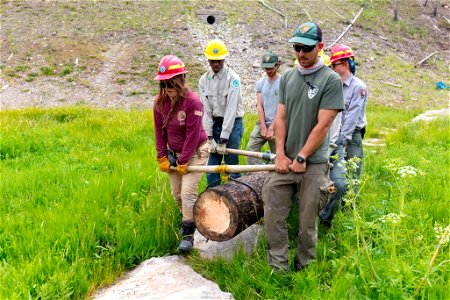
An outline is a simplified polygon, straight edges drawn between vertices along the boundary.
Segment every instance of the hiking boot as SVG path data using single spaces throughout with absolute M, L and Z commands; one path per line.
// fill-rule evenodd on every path
M 192 250 L 194 242 L 194 238 L 195 226 L 193 221 L 183 221 L 182 224 L 182 231 L 183 237 L 178 247 L 178 250 L 182 252 L 189 252 Z
M 178 247 L 178 250 L 182 252 L 188 252 L 192 251 L 194 240 L 193 236 L 185 236 L 181 241 Z

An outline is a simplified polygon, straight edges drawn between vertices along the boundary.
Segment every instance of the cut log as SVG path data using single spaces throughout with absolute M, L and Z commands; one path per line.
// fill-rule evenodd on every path
M 263 203 L 261 199 L 262 188 L 268 172 L 258 172 L 243 176 L 235 180 L 231 180 L 226 184 L 208 189 L 200 194 L 194 206 L 194 222 L 198 231 L 206 238 L 215 241 L 225 241 L 234 237 L 245 229 L 258 221 L 264 215 Z

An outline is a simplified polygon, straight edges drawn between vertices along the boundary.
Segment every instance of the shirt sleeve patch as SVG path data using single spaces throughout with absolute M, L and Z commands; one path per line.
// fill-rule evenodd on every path
M 203 112 L 201 111 L 195 110 L 194 113 L 194 115 L 198 116 L 202 116 L 203 114 Z
M 366 93 L 365 89 L 361 89 L 360 92 L 360 94 L 361 98 L 365 98 Z
M 233 80 L 232 85 L 234 88 L 238 88 L 240 85 L 240 83 L 238 79 L 234 79 L 236 80 Z

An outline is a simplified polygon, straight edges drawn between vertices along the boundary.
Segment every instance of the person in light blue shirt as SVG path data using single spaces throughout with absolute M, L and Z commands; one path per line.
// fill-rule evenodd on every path
M 247 146 L 247 151 L 252 151 L 259 152 L 264 145 L 268 143 L 272 153 L 276 152 L 275 144 L 274 125 L 273 121 L 275 116 L 279 97 L 279 85 L 281 76 L 278 72 L 280 61 L 278 55 L 272 52 L 268 52 L 262 57 L 261 64 L 261 68 L 265 71 L 267 76 L 262 77 L 256 84 L 256 95 L 258 115 L 258 120 L 250 136 Z M 255 158 L 247 157 L 247 165 L 261 164 L 261 160 Z

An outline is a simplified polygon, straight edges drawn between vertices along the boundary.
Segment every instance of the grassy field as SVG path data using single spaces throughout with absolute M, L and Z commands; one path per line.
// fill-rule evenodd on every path
M 98 287 L 110 283 L 124 271 L 151 257 L 175 253 L 180 216 L 171 197 L 167 176 L 158 171 L 155 156 L 151 111 L 128 111 L 79 108 L 31 109 L 1 112 L 0 155 L 1 159 L 0 246 L 0 298 L 36 298 L 47 299 L 84 298 Z M 363 187 L 354 210 L 346 209 L 338 213 L 332 229 L 327 232 L 320 231 L 317 263 L 300 273 L 272 274 L 266 262 L 265 245 L 262 240 L 256 253 L 251 258 L 239 253 L 230 263 L 221 260 L 204 261 L 195 254 L 188 260 L 198 272 L 219 283 L 221 288 L 231 292 L 236 299 L 363 298 L 415 298 L 444 299 L 450 297 L 450 244 L 437 238 L 439 227 L 446 228 L 450 224 L 449 178 L 449 126 L 447 117 L 428 124 L 412 124 L 407 122 L 417 113 L 371 106 L 367 116 L 379 125 L 397 129 L 386 136 L 386 148 L 366 148 Z M 290 218 L 291 252 L 292 257 L 297 226 L 294 212 Z M 247 115 L 244 145 L 255 119 L 255 115 Z M 417 175 L 400 176 L 398 171 L 406 172 L 404 166 L 411 166 Z M 380 132 L 369 128 L 368 137 L 381 136 Z

